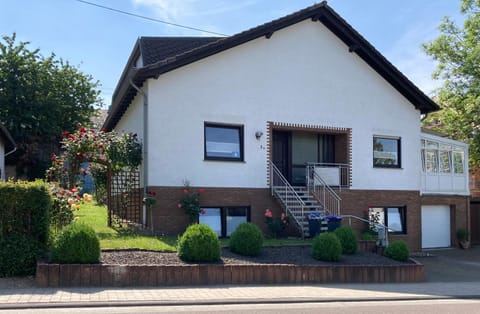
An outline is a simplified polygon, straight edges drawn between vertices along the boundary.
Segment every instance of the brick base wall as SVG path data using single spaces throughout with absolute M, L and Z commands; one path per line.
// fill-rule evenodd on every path
M 266 226 L 264 222 L 264 213 L 267 208 L 271 209 L 275 217 L 279 217 L 282 211 L 280 206 L 270 193 L 270 189 L 254 188 L 204 188 L 205 192 L 201 197 L 200 204 L 203 207 L 250 206 L 251 221 L 257 225 L 265 232 L 267 232 Z M 184 187 L 149 187 L 149 191 L 156 192 L 157 201 L 148 214 L 148 226 L 152 227 L 156 233 L 174 235 L 183 233 L 186 228 L 189 224 L 189 219 L 184 210 L 177 207 L 183 192 Z M 199 188 L 192 188 L 197 192 Z M 293 229 L 288 231 L 295 232 Z
M 407 207 L 407 235 L 393 235 L 389 237 L 390 241 L 404 240 L 412 251 L 417 251 L 421 249 L 421 205 L 449 205 L 452 209 L 452 246 L 456 245 L 455 235 L 457 228 L 465 228 L 468 224 L 469 197 L 459 196 L 421 196 L 418 191 L 366 190 L 345 190 L 338 193 L 342 200 L 341 215 L 352 215 L 365 218 L 369 207 L 403 206 Z M 276 200 L 272 197 L 268 188 L 204 188 L 205 192 L 201 197 L 201 207 L 249 206 L 251 211 L 251 221 L 257 225 L 266 233 L 268 232 L 264 220 L 264 213 L 266 208 L 271 209 L 275 217 L 279 217 L 282 210 Z M 149 187 L 149 191 L 154 191 L 157 195 L 157 202 L 147 215 L 148 225 L 158 234 L 173 235 L 182 234 L 189 224 L 189 220 L 183 209 L 177 207 L 183 192 L 183 187 Z M 363 231 L 367 229 L 367 224 L 354 219 L 346 219 L 342 224 L 350 225 L 356 230 L 359 239 Z M 291 235 L 298 235 L 292 223 L 286 232 Z M 192 188 L 198 191 L 199 188 Z
M 362 218 L 366 217 L 369 207 L 384 207 L 388 206 L 397 207 L 401 207 L 406 206 L 407 210 L 407 220 L 406 224 L 407 232 L 405 235 L 389 235 L 390 242 L 397 240 L 404 240 L 411 250 L 415 251 L 421 249 L 421 197 L 418 191 L 403 191 L 381 190 L 345 190 L 338 193 L 342 200 L 342 207 L 341 211 L 342 215 L 354 215 Z M 347 219 L 343 223 L 351 226 L 356 230 L 359 237 L 362 232 L 368 228 L 367 224 L 354 219 Z

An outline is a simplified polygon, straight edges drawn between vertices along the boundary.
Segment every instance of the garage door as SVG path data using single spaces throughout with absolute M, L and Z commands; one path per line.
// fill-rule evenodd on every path
M 450 225 L 450 207 L 447 205 L 429 205 L 427 206 L 422 206 L 421 214 L 422 228 L 422 248 L 432 248 L 449 247 L 451 246 Z

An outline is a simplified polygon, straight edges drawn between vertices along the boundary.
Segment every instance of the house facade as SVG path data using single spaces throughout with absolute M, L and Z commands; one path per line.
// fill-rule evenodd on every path
M 0 181 L 5 181 L 6 177 L 5 172 L 5 156 L 15 151 L 16 144 L 12 137 L 6 128 L 1 124 L 0 125 Z
M 209 224 L 222 236 L 228 236 L 241 221 L 251 221 L 264 228 L 264 212 L 268 207 L 277 217 L 285 210 L 301 233 L 305 226 L 305 215 L 312 211 L 345 216 L 344 223 L 349 223 L 360 232 L 369 226 L 362 219 L 374 213 L 391 229 L 391 238 L 405 240 L 412 249 L 455 245 L 455 230 L 468 225 L 468 184 L 457 187 L 461 182 L 452 174 L 452 187 L 442 183 L 434 186 L 434 171 L 429 171 L 430 151 L 425 149 L 425 143 L 440 139 L 421 132 L 420 116 L 439 109 L 437 105 L 415 86 L 331 8 L 324 2 L 230 37 L 220 38 L 139 38 L 120 80 L 104 128 L 137 133 L 144 143 L 144 161 L 142 167 L 142 180 L 144 187 L 157 193 L 157 203 L 144 217 L 147 224 L 159 233 L 172 234 L 183 232 L 189 219 L 178 205 L 186 181 L 194 189 L 205 189 L 200 203 L 207 213 L 199 219 Z M 449 142 L 452 148 L 449 154 L 458 158 L 453 147 L 463 148 L 462 175 L 467 178 L 468 147 L 458 142 Z M 424 229 L 431 219 L 446 216 L 448 211 L 448 230 Z M 438 232 L 450 240 L 437 244 L 427 239 Z M 451 170 L 458 166 L 450 156 Z

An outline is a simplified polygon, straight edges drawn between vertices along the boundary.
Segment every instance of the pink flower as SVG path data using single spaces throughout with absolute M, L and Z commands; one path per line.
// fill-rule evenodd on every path
M 282 212 L 281 216 L 281 220 L 285 220 L 286 217 L 284 212 L 283 214 Z
M 178 208 L 182 208 L 182 204 L 180 203 L 178 203 L 177 206 Z
M 264 214 L 266 218 L 272 218 L 272 216 L 273 216 L 271 211 L 270 209 L 266 209 L 265 214 Z
M 200 189 L 199 190 L 199 194 L 204 194 L 205 190 L 202 188 Z
M 183 192 L 184 194 L 188 194 L 189 192 L 189 190 L 188 189 L 184 189 Z
M 204 209 L 202 209 L 200 213 L 203 215 L 206 214 L 206 210 Z

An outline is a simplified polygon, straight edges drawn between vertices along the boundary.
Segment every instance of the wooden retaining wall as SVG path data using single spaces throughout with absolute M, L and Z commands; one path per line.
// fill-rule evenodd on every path
M 399 266 L 361 266 L 329 265 L 325 266 L 309 265 L 196 265 L 174 266 L 152 265 L 145 266 L 133 265 L 79 264 L 57 264 L 37 263 L 36 282 L 38 287 L 68 287 L 77 286 L 100 287 L 123 286 L 177 286 L 251 284 L 294 284 L 317 283 L 384 283 L 417 282 L 424 281 L 424 266 L 413 260 L 412 263 Z

